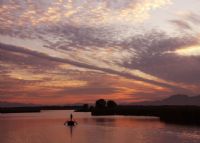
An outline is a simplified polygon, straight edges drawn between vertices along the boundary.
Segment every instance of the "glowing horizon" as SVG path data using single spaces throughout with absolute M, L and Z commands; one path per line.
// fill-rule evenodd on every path
M 200 2 L 196 0 L 122 0 L 25 0 L 20 0 L 16 1 L 12 0 L 4 1 L 0 0 L 0 102 L 10 102 L 42 104 L 65 104 L 92 103 L 98 98 L 112 99 L 120 103 L 128 103 L 151 100 L 155 100 L 164 98 L 174 94 L 181 94 L 198 95 L 200 92 L 200 81 L 198 78 L 200 75 L 200 48 L 199 43 L 200 27 L 199 29 L 200 19 L 199 10 Z

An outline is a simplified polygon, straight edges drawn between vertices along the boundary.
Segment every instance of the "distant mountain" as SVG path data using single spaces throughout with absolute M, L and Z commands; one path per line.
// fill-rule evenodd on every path
M 0 108 L 3 107 L 24 107 L 31 106 L 35 106 L 37 105 L 31 104 L 18 103 L 10 102 L 0 102 Z
M 165 99 L 161 100 L 154 101 L 150 101 L 142 102 L 134 103 L 134 105 L 193 105 L 200 106 L 200 95 L 191 97 L 186 95 L 175 95 L 171 96 Z

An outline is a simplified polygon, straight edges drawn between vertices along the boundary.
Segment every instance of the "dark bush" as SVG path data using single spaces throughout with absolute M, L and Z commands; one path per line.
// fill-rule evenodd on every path
M 96 101 L 95 108 L 105 108 L 106 106 L 106 101 L 104 99 L 100 99 Z
M 115 102 L 112 100 L 108 100 L 107 103 L 107 107 L 110 108 L 116 108 L 117 106 L 116 102 Z

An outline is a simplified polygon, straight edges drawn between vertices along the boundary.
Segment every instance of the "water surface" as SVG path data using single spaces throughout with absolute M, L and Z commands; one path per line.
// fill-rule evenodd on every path
M 69 118 L 69 116 L 73 111 L 56 111 L 43 111 L 39 113 L 27 113 L 5 114 L 0 114 L 0 143 L 130 143 L 128 142 L 135 143 L 200 143 L 200 127 L 183 126 L 167 124 L 160 122 L 158 118 L 146 117 L 122 116 L 111 116 L 91 117 L 90 113 L 73 113 L 75 118 L 78 122 L 77 126 L 72 128 L 64 126 L 64 122 Z

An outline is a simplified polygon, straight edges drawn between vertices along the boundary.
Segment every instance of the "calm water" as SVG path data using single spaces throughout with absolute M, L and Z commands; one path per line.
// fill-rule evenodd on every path
M 79 124 L 75 127 L 71 128 L 64 126 L 64 123 L 69 116 L 72 111 L 43 111 L 40 113 L 31 113 L 9 114 L 0 114 L 0 143 L 131 143 L 196 143 L 200 143 L 200 128 L 194 127 L 182 126 L 166 124 L 159 121 L 157 118 L 121 116 L 97 117 L 91 117 L 89 113 L 73 113 L 75 117 Z

